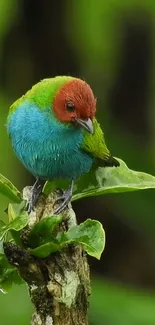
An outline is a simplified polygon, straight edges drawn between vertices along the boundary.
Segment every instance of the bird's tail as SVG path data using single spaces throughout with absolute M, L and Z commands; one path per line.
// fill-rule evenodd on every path
M 102 167 L 102 166 L 105 167 L 119 167 L 120 165 L 119 161 L 111 155 L 109 155 L 109 156 L 102 160 L 103 159 L 99 159 L 98 162 L 99 166 Z

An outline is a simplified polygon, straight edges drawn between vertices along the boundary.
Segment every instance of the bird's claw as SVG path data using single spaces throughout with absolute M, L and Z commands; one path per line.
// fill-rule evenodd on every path
M 70 203 L 72 196 L 73 189 L 74 183 L 74 182 L 72 179 L 71 186 L 68 190 L 65 191 L 61 193 L 63 194 L 59 196 L 56 200 L 54 204 L 54 205 L 58 205 L 60 201 L 61 202 L 62 202 L 56 209 L 55 211 L 54 209 L 54 214 L 59 214 L 67 208 L 69 203 Z
M 30 197 L 26 204 L 26 208 L 25 208 L 29 215 L 32 211 L 34 211 L 36 204 L 40 195 L 41 194 L 44 183 L 42 182 L 41 182 L 38 178 L 32 187 L 31 190 Z
M 35 204 L 33 203 L 32 196 L 31 199 L 28 201 L 26 203 L 25 209 L 29 215 L 32 211 L 34 211 Z
M 54 214 L 59 214 L 67 208 L 69 203 L 71 200 L 72 194 L 70 190 L 71 189 L 67 190 L 68 191 L 64 192 L 62 196 L 57 199 L 56 200 L 54 204 L 54 205 L 58 205 L 60 203 L 59 207 L 54 210 Z

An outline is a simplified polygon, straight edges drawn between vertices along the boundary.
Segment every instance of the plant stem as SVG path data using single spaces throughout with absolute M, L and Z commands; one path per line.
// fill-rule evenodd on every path
M 21 277 L 25 280 L 28 285 L 31 300 L 35 307 L 35 311 L 31 320 L 31 325 L 88 325 L 88 298 L 90 294 L 90 281 L 89 268 L 86 255 L 80 245 L 70 245 L 59 252 L 52 254 L 47 258 L 42 259 L 32 256 L 27 249 L 20 248 L 14 243 L 4 243 L 4 249 L 5 253 L 10 263 L 16 267 Z M 61 195 L 57 192 L 53 192 L 47 198 L 43 195 L 41 196 L 34 212 L 29 215 L 29 225 L 21 231 L 21 239 L 26 248 L 28 235 L 31 228 L 44 217 L 53 214 L 54 201 Z M 57 233 L 63 230 L 67 230 L 76 224 L 76 218 L 71 206 L 62 213 L 63 221 L 62 225 L 57 227 Z M 31 187 L 26 187 L 23 192 L 24 198 L 28 199 L 30 195 Z

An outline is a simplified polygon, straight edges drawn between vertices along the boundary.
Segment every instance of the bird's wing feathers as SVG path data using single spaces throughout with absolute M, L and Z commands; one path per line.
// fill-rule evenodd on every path
M 94 134 L 93 135 L 89 134 L 91 133 L 85 132 L 84 137 L 84 141 L 82 147 L 82 149 L 89 153 L 98 160 L 100 161 L 100 165 L 105 166 L 119 166 L 119 162 L 113 157 L 112 156 L 106 145 L 103 132 L 99 124 L 96 119 L 95 117 L 93 120 L 94 132 Z

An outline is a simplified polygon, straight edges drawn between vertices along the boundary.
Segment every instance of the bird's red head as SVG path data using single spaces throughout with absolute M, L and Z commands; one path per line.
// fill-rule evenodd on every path
M 72 79 L 72 80 L 66 83 L 62 86 L 61 87 L 57 93 L 53 103 L 53 108 L 56 116 L 60 121 L 65 122 L 73 122 L 84 121 L 85 124 L 88 121 L 92 120 L 96 112 L 96 100 L 93 93 L 91 88 L 90 87 L 85 81 L 78 79 Z M 82 126 L 84 126 L 83 124 L 78 123 Z

